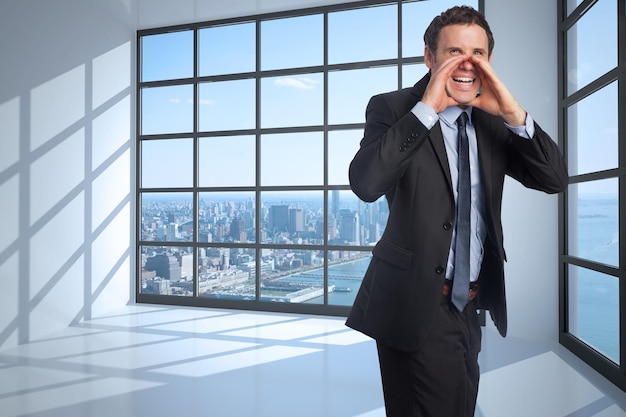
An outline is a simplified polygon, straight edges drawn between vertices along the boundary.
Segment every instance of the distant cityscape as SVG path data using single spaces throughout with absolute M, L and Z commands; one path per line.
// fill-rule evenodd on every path
M 380 238 L 388 217 L 387 200 L 381 199 L 374 203 L 363 203 L 349 191 L 329 190 L 328 223 L 324 229 L 324 208 L 322 192 L 262 193 L 259 240 L 260 244 L 291 245 L 295 247 L 281 249 L 261 248 L 258 255 L 262 259 L 257 263 L 257 253 L 254 247 L 256 236 L 256 205 L 253 193 L 199 193 L 197 243 L 216 243 L 241 244 L 241 247 L 199 247 L 194 244 L 195 225 L 192 193 L 144 193 L 141 205 L 141 292 L 168 295 L 192 296 L 197 279 L 198 296 L 206 297 L 256 300 L 257 265 L 260 265 L 260 300 L 292 303 L 323 302 L 324 288 L 324 243 L 326 237 L 329 247 L 327 258 L 329 282 L 327 290 L 338 305 L 351 305 L 354 297 L 353 290 L 357 290 L 371 255 L 368 250 L 356 250 L 358 246 L 373 246 Z M 190 247 L 169 246 L 164 242 L 190 242 Z M 355 246 L 355 250 L 333 250 L 332 246 Z M 301 249 L 298 245 L 314 246 L 319 245 L 320 249 Z M 197 270 L 194 266 L 194 247 L 197 248 Z

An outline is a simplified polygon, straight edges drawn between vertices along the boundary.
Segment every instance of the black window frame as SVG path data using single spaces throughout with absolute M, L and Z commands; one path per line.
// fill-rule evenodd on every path
M 136 259 L 135 300 L 139 303 L 204 307 L 339 316 L 347 316 L 351 306 L 328 304 L 328 261 L 324 264 L 324 300 L 322 304 L 288 303 L 279 303 L 260 301 L 260 272 L 256 277 L 257 298 L 253 300 L 232 300 L 203 297 L 198 296 L 196 283 L 193 297 L 141 293 L 141 246 L 194 247 L 193 262 L 197 265 L 197 247 L 214 247 L 227 248 L 252 247 L 256 252 L 256 271 L 261 271 L 259 251 L 264 248 L 281 249 L 285 246 L 259 243 L 261 200 L 261 191 L 282 191 L 287 188 L 291 191 L 322 190 L 324 198 L 324 230 L 328 230 L 329 195 L 335 190 L 350 191 L 349 185 L 328 185 L 328 169 L 324 170 L 324 187 L 300 186 L 277 187 L 256 185 L 252 187 L 198 187 L 197 173 L 198 167 L 194 166 L 194 186 L 184 190 L 191 192 L 194 197 L 196 232 L 192 242 L 158 242 L 141 240 L 141 197 L 144 190 L 141 186 L 141 144 L 143 140 L 179 138 L 180 134 L 143 135 L 141 131 L 141 92 L 144 87 L 184 85 L 191 82 L 194 86 L 194 100 L 198 101 L 198 84 L 203 81 L 221 81 L 238 79 L 239 75 L 198 76 L 198 30 L 208 27 L 252 22 L 256 22 L 256 70 L 248 75 L 255 78 L 257 87 L 257 104 L 256 127 L 247 132 L 256 137 L 257 179 L 259 175 L 259 157 L 258 145 L 262 134 L 309 131 L 324 132 L 324 164 L 328 165 L 328 132 L 346 130 L 363 130 L 365 123 L 354 123 L 329 125 L 328 75 L 331 71 L 362 69 L 395 66 L 397 70 L 397 89 L 403 88 L 403 66 L 424 63 L 423 55 L 403 57 L 402 5 L 422 0 L 366 0 L 354 2 L 224 19 L 148 29 L 137 30 L 136 109 L 136 206 L 135 255 Z M 260 128 L 259 104 L 261 99 L 259 92 L 261 80 L 269 76 L 294 75 L 294 70 L 261 70 L 260 55 L 260 32 L 261 22 L 266 20 L 304 16 L 323 13 L 324 19 L 324 64 L 320 66 L 297 68 L 298 73 L 322 72 L 324 76 L 324 124 L 313 128 Z M 328 64 L 328 19 L 329 13 L 379 6 L 398 5 L 398 50 L 396 58 L 391 59 L 335 64 Z M 257 235 L 254 243 L 208 243 L 198 244 L 197 230 L 198 214 L 198 194 L 205 191 L 245 191 L 254 192 L 256 196 L 255 218 Z M 190 78 L 164 81 L 142 81 L 141 38 L 146 36 L 184 30 L 194 30 L 194 76 Z M 299 250 L 322 250 L 327 260 L 329 251 L 357 251 L 371 253 L 372 246 L 329 245 L 326 232 L 322 246 L 296 245 Z M 198 130 L 198 113 L 194 112 L 194 131 L 184 136 L 194 139 L 194 155 L 198 152 L 198 139 L 208 136 Z M 149 192 L 165 192 L 178 191 L 169 188 L 149 188 Z M 477 0 L 479 10 L 484 10 L 484 0 Z M 229 132 L 216 132 L 220 135 L 229 135 Z M 241 130 L 232 134 L 242 134 Z
M 570 255 L 568 228 L 570 214 L 568 204 L 569 189 L 559 196 L 559 342 L 622 390 L 626 392 L 626 301 L 626 244 L 622 243 L 619 247 L 619 265 L 615 267 L 580 257 Z M 617 66 L 571 94 L 568 93 L 568 44 L 567 33 L 599 0 L 583 0 L 568 13 L 568 4 L 572 0 L 560 0 L 558 4 L 558 96 L 558 129 L 566 160 L 568 156 L 568 108 L 612 83 L 617 83 L 618 127 L 618 166 L 614 169 L 572 175 L 570 171 L 569 185 L 583 184 L 593 181 L 607 179 L 618 179 L 618 194 L 619 242 L 626 242 L 626 147 L 620 145 L 626 143 L 626 1 L 616 0 L 617 16 Z M 576 266 L 617 278 L 619 283 L 619 365 L 569 331 L 569 266 Z

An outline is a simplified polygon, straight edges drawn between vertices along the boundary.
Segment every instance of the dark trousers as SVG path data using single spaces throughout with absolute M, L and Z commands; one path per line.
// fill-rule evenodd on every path
M 471 301 L 463 312 L 459 312 L 452 304 L 448 297 L 443 296 L 432 330 L 420 350 L 413 352 L 400 351 L 378 342 L 377 346 L 380 365 L 386 412 L 387 417 L 474 417 L 480 372 L 477 358 L 481 348 L 481 331 L 476 308 L 475 301 Z

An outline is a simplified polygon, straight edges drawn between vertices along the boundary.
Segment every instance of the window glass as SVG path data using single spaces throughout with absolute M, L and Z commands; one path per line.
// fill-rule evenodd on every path
M 324 262 L 323 251 L 319 250 L 289 249 L 273 249 L 266 252 L 262 258 L 263 264 L 268 264 L 272 267 L 262 268 L 261 275 L 261 302 L 324 304 Z
M 397 90 L 397 77 L 398 71 L 397 67 L 389 66 L 385 67 L 330 72 L 328 76 L 328 92 L 329 96 L 328 105 L 328 119 L 330 124 L 355 123 L 365 123 L 365 111 L 368 101 L 373 95 L 390 91 Z
M 145 82 L 151 81 L 175 79 L 193 77 L 194 48 L 193 33 L 192 29 L 184 31 L 144 36 L 141 39 L 141 81 Z
M 324 21 L 322 13 L 314 15 L 268 20 L 261 22 L 261 70 L 269 70 L 322 65 L 324 60 L 323 49 L 324 37 L 323 33 L 324 27 Z
M 255 99 L 256 95 L 256 84 L 254 79 L 239 80 L 204 83 L 199 84 L 199 131 L 218 131 L 236 129 L 251 129 L 255 127 L 256 113 Z
M 172 86 L 145 88 L 141 89 L 141 132 L 143 135 L 193 132 L 193 85 L 181 85 L 179 86 Z
M 255 186 L 256 162 L 256 155 L 255 136 L 248 135 L 246 136 L 230 136 L 199 138 L 198 175 L 200 187 L 220 187 Z
M 366 8 L 328 13 L 328 59 L 329 64 L 398 58 L 398 37 L 397 32 L 398 28 L 397 5 L 386 5 Z M 381 30 L 375 30 L 371 28 L 378 28 Z
M 461 4 L 456 0 L 438 0 L 436 1 L 422 1 L 402 3 L 402 36 L 403 40 L 402 49 L 402 57 L 424 56 L 424 43 L 423 36 L 432 19 L 449 8 Z M 474 7 L 478 10 L 478 1 L 475 0 L 463 1 L 462 4 Z
M 588 182 L 570 185 L 568 196 L 568 204 L 569 224 L 568 228 L 569 244 L 569 254 L 575 256 L 609 265 L 619 266 L 619 216 L 618 179 L 614 178 L 605 180 Z
M 618 364 L 620 360 L 619 348 L 620 344 L 619 335 L 620 331 L 619 306 L 619 282 L 618 278 L 573 265 L 568 266 L 568 290 L 569 306 L 568 317 L 569 333 L 577 337 L 594 349 Z
M 140 246 L 140 263 L 141 267 L 140 276 L 140 293 L 145 294 L 167 295 L 178 296 L 193 296 L 195 281 L 193 251 L 192 247 L 152 246 Z
M 206 76 L 252 72 L 256 70 L 256 23 L 247 23 L 219 26 L 199 30 L 199 76 Z
M 370 252 L 358 251 L 328 250 L 328 275 L 329 289 L 328 304 L 333 305 L 352 306 L 361 283 L 372 257 Z
M 205 297 L 234 300 L 256 300 L 256 256 L 254 248 L 246 247 L 229 248 L 225 247 L 199 247 L 198 252 L 198 296 Z M 267 267 L 262 264 L 262 268 Z
M 169 193 L 157 192 L 149 193 L 144 191 L 140 196 L 141 224 L 141 241 L 148 241 L 171 242 L 190 242 L 194 239 L 193 202 L 193 197 L 191 192 L 173 192 Z
M 427 74 L 429 70 L 425 64 L 411 64 L 402 66 L 402 88 L 406 88 L 414 86 L 415 84 Z
M 567 85 L 568 93 L 571 94 L 612 69 L 617 65 L 618 51 L 617 43 L 618 39 L 617 30 L 617 3 L 613 0 L 600 0 L 587 11 L 579 21 L 567 31 Z
M 141 294 L 188 296 L 209 299 L 343 306 L 351 306 L 371 257 L 371 248 L 380 240 L 390 212 L 384 196 L 374 203 L 364 203 L 349 188 L 349 166 L 361 143 L 367 104 L 372 96 L 414 85 L 428 71 L 423 63 L 400 63 L 399 57 L 418 62 L 423 53 L 422 34 L 431 17 L 456 3 L 451 0 L 434 1 L 406 1 L 374 5 L 332 6 L 195 24 L 164 29 L 157 35 L 154 29 L 139 31 L 138 114 L 137 162 L 138 167 L 137 236 L 139 302 L 147 301 Z M 399 7 L 403 7 L 403 22 L 399 22 Z
M 363 136 L 363 130 L 340 130 L 338 131 L 332 131 L 328 133 L 328 183 L 331 185 L 349 185 L 348 173 L 349 165 L 359 148 L 360 142 Z
M 324 203 L 322 191 L 287 191 L 283 192 L 261 192 L 261 205 L 263 213 L 261 220 L 261 243 L 273 244 L 320 245 L 324 243 Z
M 292 75 L 265 78 L 261 80 L 261 128 L 308 126 L 323 125 L 324 95 L 323 75 L 319 73 L 314 74 Z
M 582 3 L 582 0 L 566 0 L 567 6 L 567 13 L 568 15 L 577 7 Z
M 330 245 L 349 246 L 359 245 L 364 246 L 373 246 L 381 237 L 387 222 L 389 212 L 387 200 L 383 197 L 372 203 L 366 203 L 362 201 L 350 190 L 333 190 L 329 192 L 328 221 L 328 240 Z
M 617 82 L 614 82 L 585 98 L 568 109 L 568 169 L 570 175 L 574 175 L 616 168 L 618 164 L 618 99 Z
M 162 140 L 146 140 L 141 142 L 141 155 L 142 161 L 141 168 L 141 187 L 146 188 L 193 187 L 193 143 L 192 139 L 164 139 Z
M 323 132 L 311 132 L 299 133 L 293 132 L 291 133 L 262 135 L 261 140 L 261 184 L 265 186 L 274 186 L 319 185 L 323 184 L 324 155 Z
M 198 242 L 203 243 L 221 242 L 238 243 L 254 243 L 256 238 L 255 229 L 256 198 L 254 192 L 205 192 L 199 193 L 198 236 Z

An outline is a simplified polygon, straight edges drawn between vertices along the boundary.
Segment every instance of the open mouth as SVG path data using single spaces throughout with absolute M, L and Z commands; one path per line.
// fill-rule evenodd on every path
M 452 78 L 454 82 L 464 86 L 471 86 L 475 81 L 475 79 L 474 78 L 464 77 L 454 77 Z

